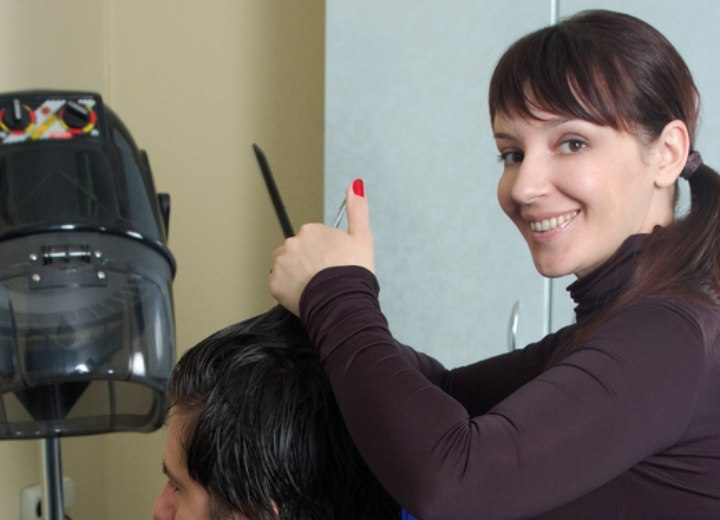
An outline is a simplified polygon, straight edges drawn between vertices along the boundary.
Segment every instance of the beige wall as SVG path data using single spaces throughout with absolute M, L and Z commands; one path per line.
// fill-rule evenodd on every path
M 174 286 L 178 354 L 218 328 L 272 306 L 265 287 L 272 251 L 283 239 L 250 146 L 256 141 L 267 153 L 293 223 L 322 219 L 324 2 L 320 0 L 211 0 L 202 3 L 171 0 L 3 0 L 0 9 L 4 39 L 0 51 L 0 92 L 26 88 L 63 88 L 99 91 L 132 132 L 139 146 L 148 150 L 157 190 L 172 195 L 169 244 L 179 264 Z M 149 518 L 151 505 L 163 479 L 160 470 L 164 433 L 118 434 L 62 439 L 64 474 L 76 481 L 76 505 L 68 511 L 75 520 L 132 520 Z M 39 441 L 0 441 L 0 518 L 18 518 L 20 489 L 40 480 Z

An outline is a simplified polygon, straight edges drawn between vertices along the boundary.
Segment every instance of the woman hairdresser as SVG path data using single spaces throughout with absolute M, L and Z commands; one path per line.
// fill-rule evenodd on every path
M 269 287 L 277 300 L 301 318 L 318 350 L 349 428 L 367 463 L 394 498 L 422 520 L 534 519 L 720 519 L 720 176 L 702 163 L 694 147 L 699 97 L 685 63 L 664 37 L 636 17 L 592 10 L 527 36 L 515 43 L 500 60 L 492 78 L 489 95 L 491 122 L 504 168 L 497 190 L 500 205 L 525 237 L 538 272 L 551 278 L 574 273 L 578 279 L 568 288 L 577 305 L 575 323 L 521 350 L 452 370 L 394 340 L 379 306 L 367 202 L 361 180 L 348 189 L 348 233 L 317 224 L 308 225 L 276 251 Z M 678 182 L 689 182 L 692 208 L 686 218 L 673 219 Z

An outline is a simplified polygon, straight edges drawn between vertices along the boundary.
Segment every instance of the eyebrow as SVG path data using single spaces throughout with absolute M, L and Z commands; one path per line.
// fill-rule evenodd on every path
M 560 116 L 552 116 L 547 118 L 538 119 L 542 124 L 551 128 L 556 128 L 563 125 L 570 123 L 574 121 L 582 121 L 582 120 Z M 515 138 L 514 134 L 503 132 L 493 132 L 493 138 L 498 139 L 514 140 Z
M 510 134 L 501 132 L 493 133 L 493 137 L 496 139 L 501 139 L 512 140 L 515 138 Z
M 179 480 L 169 469 L 166 464 L 164 460 L 162 462 L 162 471 L 169 480 L 171 480 L 176 487 L 180 488 L 182 487 Z

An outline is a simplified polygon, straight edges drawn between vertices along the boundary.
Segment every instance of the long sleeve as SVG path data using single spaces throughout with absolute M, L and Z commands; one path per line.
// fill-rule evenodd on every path
M 481 405 L 483 389 L 497 386 L 478 383 L 476 390 L 469 380 L 496 377 L 490 361 L 448 373 L 433 361 L 399 345 L 391 335 L 377 299 L 378 288 L 374 275 L 358 267 L 330 268 L 315 277 L 302 296 L 301 316 L 313 342 L 317 345 L 346 422 L 363 456 L 385 487 L 402 504 L 421 519 L 493 519 L 538 517 L 581 499 L 592 508 L 594 494 L 607 506 L 607 485 L 649 457 L 672 446 L 688 429 L 698 401 L 706 363 L 703 332 L 689 311 L 663 302 L 646 302 L 625 310 L 604 326 L 588 343 L 579 347 L 561 363 L 544 372 L 534 367 L 510 385 L 504 385 Z M 540 344 L 515 359 L 494 360 L 502 366 L 538 366 L 548 345 Z M 464 400 L 464 404 L 447 392 L 448 386 Z M 501 401 L 486 411 L 481 408 L 501 397 Z M 572 518 L 561 514 L 542 518 Z M 517 360 L 529 355 L 532 362 Z

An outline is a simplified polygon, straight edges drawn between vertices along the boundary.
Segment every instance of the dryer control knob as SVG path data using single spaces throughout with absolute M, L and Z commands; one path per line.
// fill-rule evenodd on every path
M 92 122 L 93 114 L 91 110 L 81 104 L 74 101 L 68 101 L 61 115 L 62 121 L 66 124 L 68 128 L 77 129 L 82 129 Z
M 7 130 L 16 131 L 23 131 L 29 127 L 32 123 L 32 114 L 27 107 L 22 104 L 18 98 L 12 100 L 12 104 L 3 108 L 1 123 Z

